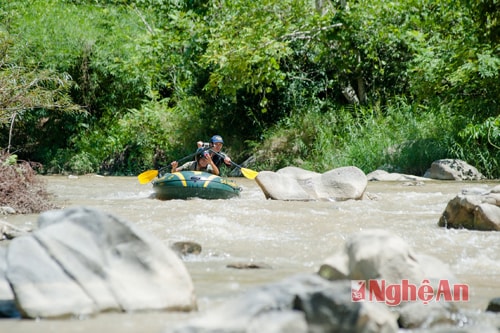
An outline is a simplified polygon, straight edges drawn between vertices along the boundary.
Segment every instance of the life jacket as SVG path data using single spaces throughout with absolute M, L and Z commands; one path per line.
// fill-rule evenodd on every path
M 221 152 L 217 153 L 214 152 L 212 155 L 212 160 L 216 166 L 220 169 L 220 166 L 224 164 L 225 165 L 224 159 L 226 156 L 226 154 Z

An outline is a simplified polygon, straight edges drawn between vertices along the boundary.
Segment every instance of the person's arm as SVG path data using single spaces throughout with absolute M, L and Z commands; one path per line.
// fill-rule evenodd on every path
M 212 159 L 210 154 L 207 154 L 205 155 L 208 161 L 208 162 L 212 169 L 214 175 L 219 175 L 220 173 L 219 169 L 216 165 Z
M 185 170 L 191 170 L 191 166 L 195 163 L 194 161 L 190 162 L 187 162 L 180 166 L 178 166 L 178 162 L 176 161 L 172 162 L 175 163 L 175 170 L 174 172 L 174 167 L 172 164 L 172 173 L 175 172 L 179 172 Z
M 231 166 L 231 158 L 226 154 L 221 152 L 220 154 L 222 155 L 224 163 L 228 166 Z
M 197 141 L 197 146 L 198 150 L 200 148 L 204 148 L 205 150 L 210 148 L 210 144 L 202 141 Z

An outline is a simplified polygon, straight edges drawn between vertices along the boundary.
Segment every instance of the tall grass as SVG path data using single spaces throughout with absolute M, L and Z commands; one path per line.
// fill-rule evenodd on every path
M 453 117 L 449 114 L 436 110 L 429 110 L 421 106 L 408 105 L 404 99 L 399 99 L 383 109 L 376 107 L 343 107 L 324 113 L 313 111 L 303 112 L 293 116 L 267 132 L 264 136 L 261 153 L 256 155 L 262 169 L 274 170 L 291 165 L 318 172 L 322 172 L 344 166 L 355 166 L 368 173 L 377 169 L 417 175 L 423 175 L 434 160 L 448 157 L 449 145 L 453 140 L 452 125 Z
M 450 146 L 453 154 L 459 158 L 468 161 L 474 161 L 474 165 L 489 179 L 500 178 L 500 114 L 495 117 L 489 117 L 484 120 L 467 119 L 465 116 L 462 119 L 463 126 L 457 132 L 457 142 Z

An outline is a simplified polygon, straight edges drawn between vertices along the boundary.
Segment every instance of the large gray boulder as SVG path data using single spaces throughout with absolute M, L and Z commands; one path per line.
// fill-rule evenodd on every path
M 19 310 L 25 318 L 56 317 L 93 314 L 102 311 L 175 310 L 191 310 L 197 308 L 192 281 L 181 259 L 158 239 L 140 229 L 136 225 L 109 214 L 86 207 L 76 207 L 64 210 L 46 212 L 40 215 L 38 222 L 39 229 L 29 235 L 18 237 L 13 240 L 7 249 L 6 260 L 7 265 L 6 278 L 10 284 Z
M 444 180 L 481 180 L 486 178 L 475 168 L 464 161 L 457 159 L 442 159 L 440 160 L 434 161 L 431 165 L 430 169 L 427 170 L 424 177 L 433 179 Z
M 353 235 L 346 241 L 345 246 L 343 250 L 326 259 L 319 271 L 320 275 L 330 280 L 348 279 L 355 280 L 383 279 L 390 283 L 395 283 L 399 282 L 403 279 L 407 279 L 414 283 L 420 283 L 425 277 L 423 268 L 419 263 L 415 252 L 403 239 L 385 230 L 375 229 L 372 230 L 368 229 Z
M 163 333 L 182 333 L 195 332 L 199 333 L 218 332 L 244 333 L 253 332 L 286 333 L 294 332 L 298 333 L 317 332 L 384 332 L 389 333 L 398 331 L 396 317 L 384 306 L 378 303 L 359 302 L 352 302 L 351 295 L 351 284 L 347 281 L 330 282 L 314 274 L 304 274 L 290 277 L 282 281 L 253 288 L 241 295 L 231 299 L 208 311 L 199 317 L 190 320 L 175 327 L 166 329 Z
M 277 172 L 265 171 L 260 172 L 256 178 L 256 181 L 268 199 L 298 201 L 320 200 L 327 201 L 343 201 L 353 199 L 355 200 L 362 199 L 367 186 L 367 179 L 365 174 L 357 167 L 350 166 L 331 170 L 322 174 L 295 167 L 288 167 L 278 170 Z
M 6 278 L 7 265 L 6 258 L 6 247 L 0 246 L 0 318 L 13 318 L 20 317 L 20 314 L 16 307 L 14 299 L 14 295 Z
M 326 279 L 334 281 L 345 280 L 366 281 L 361 286 L 368 288 L 370 281 L 375 281 L 379 287 L 383 283 L 387 285 L 399 286 L 403 290 L 406 282 L 419 287 L 424 284 L 432 287 L 432 291 L 436 293 L 439 289 L 441 281 L 447 281 L 451 284 L 458 282 L 455 276 L 445 264 L 438 259 L 431 256 L 420 254 L 410 247 L 402 238 L 385 230 L 375 229 L 371 230 L 367 229 L 351 236 L 347 241 L 343 250 L 326 259 L 319 269 L 319 275 Z M 451 312 L 455 310 L 451 303 L 433 302 L 426 304 L 416 299 L 397 302 L 401 300 L 386 297 L 385 302 L 394 306 L 393 311 L 399 315 L 398 322 L 405 328 L 420 327 L 425 323 L 435 323 L 450 322 L 453 316 Z M 366 293 L 365 301 L 369 292 L 363 288 Z M 382 296 L 387 295 L 382 292 Z
M 304 189 L 296 180 L 286 175 L 284 175 L 270 171 L 261 171 L 255 179 L 267 199 L 281 200 L 286 201 L 307 201 L 312 200 L 311 195 L 307 192 Z
M 500 231 L 500 185 L 486 191 L 481 189 L 474 191 L 465 189 L 448 203 L 438 222 L 438 226 L 449 228 L 464 228 L 472 230 L 495 231 Z
M 353 199 L 356 200 L 362 199 L 366 189 L 368 181 L 366 176 L 362 170 L 353 166 L 348 166 L 334 169 L 323 173 L 319 182 L 315 183 L 316 187 L 317 198 L 321 200 L 330 200 L 341 201 Z

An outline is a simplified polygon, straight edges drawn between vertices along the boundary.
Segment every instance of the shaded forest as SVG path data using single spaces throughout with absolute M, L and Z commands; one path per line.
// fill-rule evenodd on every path
M 377 169 L 422 175 L 434 159 L 459 158 L 475 166 L 488 178 L 500 178 L 500 47 L 499 2 L 494 0 L 325 1 L 285 0 L 281 1 L 217 0 L 12 0 L 0 5 L 0 147 L 24 160 L 35 162 L 39 173 L 97 173 L 113 175 L 136 175 L 148 169 L 161 167 L 194 151 L 198 140 L 206 141 L 214 134 L 221 134 L 226 142 L 225 149 L 239 164 L 252 156 L 257 170 L 275 170 L 290 164 L 319 172 L 352 164 L 367 172 Z

